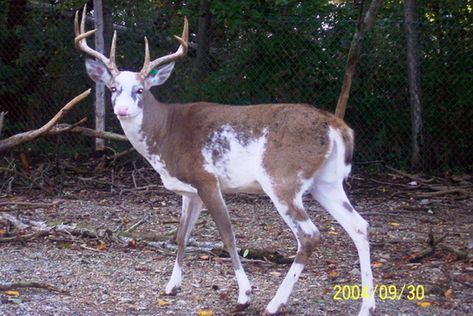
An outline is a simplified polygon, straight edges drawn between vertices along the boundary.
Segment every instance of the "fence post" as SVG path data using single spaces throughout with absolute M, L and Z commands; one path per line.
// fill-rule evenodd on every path
M 100 132 L 105 130 L 105 85 L 102 83 L 96 83 L 95 96 L 95 129 Z M 93 0 L 94 8 L 94 18 L 97 31 L 95 34 L 95 49 L 100 53 L 104 54 L 104 32 L 103 11 L 103 7 L 102 0 Z M 105 140 L 96 137 L 95 142 L 95 151 L 101 151 L 105 150 Z

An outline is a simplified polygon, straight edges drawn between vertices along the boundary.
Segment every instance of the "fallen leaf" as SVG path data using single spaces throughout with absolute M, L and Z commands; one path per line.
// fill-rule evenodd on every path
M 208 260 L 209 258 L 209 256 L 207 255 L 203 255 L 199 256 L 199 259 L 204 260 Z
M 213 312 L 210 310 L 198 310 L 197 313 L 198 316 L 213 316 Z
M 372 267 L 375 268 L 379 268 L 383 266 L 384 265 L 383 263 L 378 261 L 374 261 L 372 264 Z
M 447 300 L 451 300 L 453 296 L 453 290 L 451 287 L 445 291 L 444 295 Z
M 104 243 L 99 243 L 101 244 L 97 245 L 96 249 L 102 251 L 104 251 L 108 249 L 108 245 Z
M 157 302 L 159 306 L 164 307 L 171 305 L 169 304 L 171 303 L 165 300 L 159 299 L 158 298 Z
M 281 272 L 273 271 L 271 271 L 270 274 L 276 277 L 279 277 L 283 274 Z
M 230 295 L 226 292 L 221 293 L 219 294 L 219 298 L 222 300 L 228 300 L 229 296 Z
M 131 239 L 128 243 L 128 247 L 132 249 L 136 249 L 137 245 L 137 241 L 135 239 Z
M 247 249 L 245 249 L 243 255 L 244 259 L 245 258 L 248 256 L 249 252 L 249 250 Z
M 427 308 L 431 306 L 431 303 L 427 301 L 420 301 L 416 302 L 416 305 L 423 308 Z
M 5 291 L 4 293 L 9 296 L 14 297 L 18 297 L 20 296 L 20 292 L 19 291 L 11 290 L 7 290 L 9 291 Z
M 332 270 L 328 272 L 328 274 L 331 278 L 335 278 L 339 275 L 337 271 L 336 270 Z
M 338 235 L 338 232 L 334 231 L 330 231 L 329 230 L 328 235 Z
M 394 222 L 389 222 L 388 224 L 394 227 L 399 227 L 400 225 L 400 223 Z
M 5 229 L 0 229 L 0 236 L 3 236 L 7 234 L 5 233 L 7 233 Z

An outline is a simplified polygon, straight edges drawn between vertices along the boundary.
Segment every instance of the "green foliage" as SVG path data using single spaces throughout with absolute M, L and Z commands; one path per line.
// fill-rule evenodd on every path
M 172 102 L 209 101 L 232 104 L 245 104 L 279 102 L 301 102 L 313 104 L 333 112 L 341 86 L 348 51 L 358 18 L 360 8 L 353 5 L 353 1 L 333 1 L 255 0 L 231 1 L 209 0 L 213 17 L 209 36 L 210 46 L 209 60 L 210 70 L 205 76 L 196 75 L 195 50 L 191 49 L 188 58 L 180 63 L 168 83 L 154 91 L 160 100 Z M 473 91 L 473 0 L 450 0 L 418 1 L 420 21 L 419 34 L 424 120 L 424 138 L 423 157 L 425 169 L 447 168 L 466 169 L 473 167 Z M 19 100 L 8 116 L 7 134 L 38 126 L 73 96 L 92 84 L 85 74 L 83 60 L 73 46 L 71 13 L 82 6 L 84 0 L 64 0 L 49 9 L 29 9 L 24 23 L 11 30 L 4 27 L 9 13 L 7 1 L 0 2 L 0 49 L 9 49 L 6 40 L 14 33 L 22 47 L 14 62 L 0 65 L 0 95 L 16 95 Z M 357 137 L 356 161 L 383 160 L 399 167 L 408 166 L 410 154 L 410 113 L 403 22 L 403 0 L 385 0 L 374 27 L 365 39 L 348 106 L 346 119 L 355 130 Z M 114 23 L 118 28 L 118 64 L 125 69 L 139 70 L 143 61 L 143 35 L 149 36 L 152 57 L 176 50 L 177 44 L 172 35 L 181 33 L 183 15 L 189 17 L 192 42 L 198 29 L 200 0 L 186 1 L 152 0 L 142 1 L 111 0 Z M 92 113 L 92 100 L 89 104 L 81 106 L 78 113 L 67 115 L 71 122 Z M 119 130 L 112 116 L 107 129 Z M 31 85 L 31 77 L 40 78 L 35 85 Z

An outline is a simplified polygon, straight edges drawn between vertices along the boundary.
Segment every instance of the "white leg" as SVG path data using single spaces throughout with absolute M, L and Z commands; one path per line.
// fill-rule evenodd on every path
M 276 314 L 281 307 L 286 304 L 292 291 L 294 286 L 298 280 L 299 277 L 304 268 L 304 264 L 294 262 L 291 267 L 277 291 L 276 294 L 267 306 L 266 308 L 266 312 L 272 315 Z
M 363 297 L 362 307 L 359 313 L 360 316 L 366 316 L 374 313 L 375 307 L 375 301 L 373 293 L 373 284 L 370 257 L 370 251 L 368 237 L 368 224 L 355 210 L 351 205 L 347 197 L 343 188 L 342 183 L 315 183 L 311 190 L 313 197 L 333 216 L 349 235 L 353 241 L 357 249 L 359 257 L 361 274 L 362 288 L 367 289 L 369 294 L 368 298 Z
M 169 295 L 175 295 L 178 289 L 180 288 L 182 280 L 182 264 L 186 246 L 191 233 L 200 214 L 203 204 L 201 200 L 198 196 L 183 196 L 182 205 L 182 211 L 179 225 L 176 240 L 178 246 L 177 255 L 170 280 L 166 286 L 165 293 Z
M 303 208 L 302 197 L 303 191 L 295 194 L 295 198 L 285 202 L 281 202 L 277 197 L 270 186 L 263 187 L 264 191 L 271 199 L 282 218 L 290 228 L 294 234 L 297 240 L 298 248 L 294 261 L 272 300 L 268 304 L 264 313 L 266 315 L 276 315 L 287 302 L 291 293 L 301 274 L 313 250 L 320 239 L 320 232 L 310 219 Z
M 245 306 L 245 305 L 249 304 L 250 300 L 251 285 L 247 276 L 243 268 L 235 270 L 235 272 L 239 288 L 239 292 L 238 299 L 237 303 L 241 306 Z

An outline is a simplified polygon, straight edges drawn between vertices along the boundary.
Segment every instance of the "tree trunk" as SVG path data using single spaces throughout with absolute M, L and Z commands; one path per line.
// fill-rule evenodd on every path
M 210 4 L 208 0 L 201 0 L 200 4 L 199 13 L 197 40 L 196 64 L 196 68 L 198 72 L 198 75 L 204 78 L 208 75 L 209 69 L 210 60 L 209 49 L 209 28 L 211 20 Z
M 412 140 L 411 167 L 412 170 L 418 170 L 421 166 L 421 157 L 420 157 L 422 142 L 423 144 L 422 129 L 423 125 L 422 120 L 421 88 L 420 83 L 418 49 L 418 26 L 417 7 L 416 0 L 405 0 L 404 5 L 404 17 L 407 46 L 407 58 L 408 74 L 410 99 L 411 119 L 411 136 Z
M 104 23 L 103 0 L 94 0 L 94 12 L 95 28 L 98 30 L 95 34 L 95 50 L 105 55 L 104 30 Z M 95 129 L 100 132 L 105 131 L 105 84 L 97 82 L 95 92 Z M 95 138 L 95 151 L 105 151 L 105 141 L 100 138 Z

